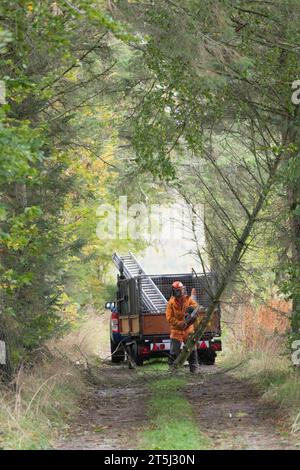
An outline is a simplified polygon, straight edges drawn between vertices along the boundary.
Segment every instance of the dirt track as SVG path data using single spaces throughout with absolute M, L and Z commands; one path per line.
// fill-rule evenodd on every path
M 212 438 L 214 445 L 214 449 L 247 449 L 251 450 L 266 449 L 298 449 L 295 437 L 290 435 L 290 428 L 275 405 L 267 404 L 261 400 L 259 393 L 251 386 L 235 378 L 229 373 L 225 373 L 216 367 L 207 367 L 201 367 L 205 374 L 203 382 L 198 385 L 191 383 L 186 390 L 186 396 L 193 405 L 196 419 L 202 431 Z
M 139 432 L 139 428 L 143 426 L 145 422 L 147 393 L 146 385 L 140 382 L 136 375 L 136 371 L 131 371 L 125 366 L 112 366 L 103 369 L 101 372 L 102 384 L 96 387 L 94 391 L 87 399 L 82 402 L 80 411 L 71 426 L 68 435 L 62 436 L 60 440 L 56 445 L 56 449 L 70 450 L 79 449 L 109 450 L 126 449 L 135 449 L 136 439 Z
M 263 403 L 258 393 L 247 384 L 236 379 L 228 373 L 224 373 L 215 366 L 202 366 L 203 376 L 190 376 L 187 371 L 188 382 L 184 393 L 194 410 L 195 416 L 201 430 L 211 437 L 214 444 L 214 449 L 297 449 L 297 439 L 289 434 L 289 427 L 280 417 L 279 409 L 272 405 Z M 104 368 L 102 374 L 103 384 L 96 388 L 89 398 L 82 403 L 81 409 L 70 429 L 70 434 L 62 437 L 56 447 L 58 449 L 133 449 L 137 447 L 140 428 L 145 428 L 146 418 L 147 392 L 147 380 L 137 376 L 136 372 L 128 370 L 125 366 L 112 366 Z

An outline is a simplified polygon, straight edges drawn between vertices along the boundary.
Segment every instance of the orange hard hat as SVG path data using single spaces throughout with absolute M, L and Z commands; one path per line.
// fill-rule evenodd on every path
M 178 281 L 174 281 L 172 285 L 172 288 L 177 289 L 183 288 L 184 287 L 182 283 L 183 282 Z

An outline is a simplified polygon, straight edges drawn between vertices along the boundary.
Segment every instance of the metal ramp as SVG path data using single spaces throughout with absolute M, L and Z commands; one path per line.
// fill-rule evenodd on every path
M 145 272 L 133 254 L 129 251 L 128 255 L 120 256 L 115 252 L 112 258 L 117 268 L 124 273 L 125 278 L 128 279 L 140 276 L 141 282 L 142 293 L 143 311 L 151 313 L 161 313 L 166 311 L 167 300 L 149 276 L 147 276 Z

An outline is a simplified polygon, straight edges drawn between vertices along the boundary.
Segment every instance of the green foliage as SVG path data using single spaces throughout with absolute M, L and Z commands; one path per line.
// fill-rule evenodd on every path
M 83 310 L 88 304 L 102 309 L 108 280 L 106 276 L 112 253 L 117 247 L 118 241 L 99 240 L 96 235 L 96 210 L 99 203 L 110 199 L 109 188 L 116 175 L 112 172 L 118 140 L 116 131 L 112 131 L 112 122 L 120 117 L 113 116 L 115 103 L 109 94 L 114 86 L 113 69 L 116 60 L 107 36 L 109 32 L 126 42 L 135 40 L 121 23 L 111 18 L 104 2 L 75 1 L 69 2 L 2 0 L 0 7 L 3 28 L 0 35 L 0 77 L 6 84 L 6 104 L 0 108 L 0 280 L 1 295 L 0 336 L 8 343 L 12 368 L 53 335 L 61 334 L 81 316 Z M 125 240 L 123 244 L 125 249 L 132 242 Z
M 22 122 L 18 124 L 12 120 L 6 118 L 3 108 L 0 115 L 0 153 L 1 157 L 0 164 L 0 184 L 22 181 L 25 179 L 32 180 L 37 176 L 37 171 L 33 165 L 41 161 L 43 157 L 42 148 L 42 136 L 39 130 L 30 129 L 28 122 Z

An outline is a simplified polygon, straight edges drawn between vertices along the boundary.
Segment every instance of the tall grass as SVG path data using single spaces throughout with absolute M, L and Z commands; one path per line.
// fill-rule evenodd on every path
M 1 449 L 43 449 L 50 448 L 58 433 L 63 428 L 67 426 L 68 417 L 76 411 L 79 398 L 86 392 L 87 388 L 79 371 L 55 357 L 54 359 L 35 367 L 34 371 L 20 370 L 15 380 L 15 388 L 13 392 L 11 387 L 0 390 L 0 420 L 1 424 L 0 445 Z
M 101 318 L 97 315 L 91 314 L 85 323 L 62 339 L 56 341 L 52 341 L 47 345 L 51 354 L 46 356 L 32 368 L 21 367 L 12 383 L 8 386 L 0 385 L 0 449 L 50 449 L 60 433 L 68 428 L 71 416 L 76 413 L 80 399 L 89 392 L 89 387 L 83 373 L 85 369 L 85 362 L 94 356 L 100 355 L 102 346 L 104 352 L 106 345 L 101 345 L 101 340 L 103 329 L 107 322 L 105 318 Z
M 286 319 L 287 305 L 272 300 L 271 306 L 262 306 L 256 311 L 246 307 L 230 317 L 231 329 L 225 328 L 225 334 L 223 340 L 223 352 L 219 357 L 219 364 L 223 367 L 231 367 L 241 362 L 243 364 L 234 371 L 235 376 L 253 383 L 261 392 L 263 400 L 276 403 L 284 415 L 289 417 L 291 424 L 291 429 L 295 432 L 300 432 L 300 371 L 294 367 L 291 361 L 291 354 L 288 348 L 286 330 L 288 323 Z

